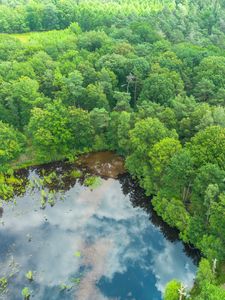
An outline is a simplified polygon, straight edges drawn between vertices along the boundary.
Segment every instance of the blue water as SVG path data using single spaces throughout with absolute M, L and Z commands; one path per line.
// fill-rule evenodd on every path
M 130 300 L 161 300 L 166 283 L 170 280 L 175 278 L 181 280 L 188 288 L 192 286 L 196 270 L 194 262 L 195 254 L 187 251 L 182 242 L 177 239 L 177 233 L 166 226 L 152 211 L 150 205 L 150 200 L 145 198 L 142 191 L 138 189 L 129 177 L 124 176 L 119 179 L 102 179 L 100 186 L 93 190 L 82 185 L 82 181 L 69 179 L 56 184 L 55 204 L 52 208 L 48 203 L 45 209 L 40 209 L 40 188 L 36 187 L 32 191 L 27 185 L 25 193 L 14 198 L 15 203 L 3 204 L 3 213 L 0 219 L 0 277 L 4 276 L 8 278 L 8 286 L 6 291 L 0 295 L 0 299 L 15 300 L 22 299 L 21 292 L 24 287 L 28 287 L 32 294 L 31 299 L 46 300 L 72 299 L 83 300 L 101 300 L 105 299 Z M 31 181 L 39 176 L 36 169 L 29 171 L 28 177 Z M 30 270 L 34 273 L 34 281 L 30 282 L 24 275 Z

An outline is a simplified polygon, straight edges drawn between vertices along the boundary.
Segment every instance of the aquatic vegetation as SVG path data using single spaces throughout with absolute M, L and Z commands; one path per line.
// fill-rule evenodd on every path
M 75 257 L 81 257 L 81 252 L 80 251 L 76 251 L 74 254 Z
M 76 277 L 74 278 L 69 279 L 72 280 L 70 281 L 76 284 L 79 284 L 81 282 L 81 278 L 77 277 L 79 278 Z
M 25 276 L 29 281 L 33 281 L 33 272 L 32 271 L 28 271 Z
M 51 172 L 50 174 L 46 175 L 45 176 L 45 171 L 42 171 L 42 177 L 35 177 L 30 180 L 29 185 L 30 189 L 33 190 L 37 188 L 38 189 L 40 189 L 47 185 L 49 185 L 53 184 L 56 179 L 58 179 L 56 172 Z
M 54 172 L 49 173 L 51 174 L 45 175 L 43 177 L 43 184 L 52 184 L 54 180 L 56 180 L 58 178 L 56 172 L 52 171 Z
M 20 185 L 21 184 L 23 180 L 21 179 L 19 179 L 15 177 L 12 175 L 10 176 L 5 178 L 5 179 L 8 184 L 15 185 Z
M 37 188 L 39 188 L 39 189 L 43 186 L 44 182 L 44 180 L 42 178 L 38 177 L 34 177 L 34 179 L 33 177 L 31 181 L 30 179 L 29 186 L 31 190 L 33 190 Z
M 59 285 L 60 290 L 63 291 L 67 290 L 68 291 L 72 289 L 74 287 L 71 285 L 67 285 L 63 283 Z
M 0 197 L 4 200 L 8 200 L 13 197 L 14 191 L 13 187 L 5 183 L 3 184 L 1 184 L 0 187 Z
M 84 185 L 91 188 L 92 189 L 99 187 L 101 184 L 101 178 L 97 176 L 89 176 L 91 177 L 87 177 L 84 181 Z
M 22 291 L 22 295 L 24 299 L 25 300 L 29 300 L 31 295 L 30 291 L 28 287 L 24 287 Z
M 22 185 L 23 181 L 22 179 L 16 178 L 12 173 L 11 175 L 3 174 L 0 173 L 0 199 L 7 200 L 9 200 L 14 196 L 15 192 L 19 190 L 20 192 L 24 191 L 24 189 Z
M 48 202 L 49 203 L 52 208 L 55 204 L 54 194 L 53 193 L 49 193 L 49 197 Z
M 52 173 L 46 174 L 46 172 L 43 168 L 40 172 L 40 175 L 38 176 L 37 177 L 36 173 L 34 177 L 33 175 L 30 181 L 30 188 L 39 188 L 43 186 L 52 184 L 54 181 L 54 180 L 58 179 L 58 176 L 55 171 L 50 172 Z
M 70 176 L 74 178 L 80 178 L 82 175 L 82 171 L 75 169 L 76 170 L 72 170 L 70 173 Z
M 44 209 L 46 207 L 47 203 L 51 206 L 53 207 L 55 204 L 57 197 L 56 192 L 54 191 L 50 191 L 42 189 L 41 192 L 41 208 Z
M 43 210 L 46 206 L 47 198 L 47 194 L 45 190 L 43 190 L 45 189 L 41 190 L 41 207 Z
M 70 280 L 72 284 L 68 285 L 70 284 L 61 283 L 59 286 L 60 290 L 63 291 L 68 291 L 72 289 L 73 287 L 81 282 L 81 278 L 77 277 L 73 277 L 75 278 L 71 278 Z
M 51 173 L 47 175 L 43 175 L 43 177 L 35 177 L 30 180 L 29 184 L 29 188 L 30 188 L 32 192 L 36 189 L 40 190 L 40 198 L 41 208 L 43 209 L 46 207 L 47 203 L 51 206 L 54 206 L 57 198 L 56 191 L 53 190 L 52 187 L 48 187 L 47 189 L 46 185 L 48 186 L 54 183 L 55 180 L 59 178 L 56 173 L 57 172 L 51 172 Z M 45 172 L 43 171 L 42 171 L 43 173 Z M 52 190 L 49 189 L 51 188 Z
M 8 281 L 6 277 L 2 277 L 1 279 L 0 277 L 0 295 L 6 292 L 8 284 Z

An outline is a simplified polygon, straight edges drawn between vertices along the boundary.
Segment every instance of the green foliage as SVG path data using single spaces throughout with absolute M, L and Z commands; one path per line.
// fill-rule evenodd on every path
M 198 300 L 221 300 L 225 299 L 225 290 L 222 288 L 215 285 L 213 285 L 207 282 L 202 288 L 200 294 L 196 297 L 193 299 Z
M 114 95 L 114 97 L 116 101 L 116 105 L 114 109 L 116 111 L 127 111 L 127 112 L 131 111 L 130 102 L 131 98 L 129 93 L 119 92 L 115 92 Z
M 201 62 L 199 66 L 196 70 L 197 75 L 196 76 L 196 82 L 195 95 L 199 101 L 206 101 L 213 104 L 217 104 L 219 103 L 224 105 L 224 100 L 218 101 L 218 97 L 220 92 L 224 89 L 225 79 L 224 81 L 225 75 L 225 58 L 218 56 L 209 56 L 211 57 L 204 58 Z
M 30 291 L 28 287 L 24 287 L 22 291 L 22 295 L 24 299 L 25 300 L 29 300 L 31 295 Z
M 73 287 L 72 286 L 62 283 L 62 285 L 61 283 L 59 287 L 61 291 L 64 291 L 69 290 Z
M 210 283 L 214 283 L 215 279 L 215 275 L 213 274 L 212 267 L 208 260 L 203 258 L 200 263 L 199 266 L 197 274 L 196 279 L 198 285 L 203 286 L 207 283 L 206 282 Z
M 153 198 L 152 202 L 157 212 L 170 226 L 178 228 L 181 232 L 184 240 L 187 240 L 186 235 L 186 228 L 188 228 L 190 217 L 186 210 L 184 205 L 182 201 L 178 199 L 174 198 L 167 199 L 162 195 L 158 194 L 157 196 Z
M 93 137 L 92 133 L 93 131 L 88 113 L 80 109 L 64 107 L 60 101 L 56 101 L 52 104 L 48 104 L 44 109 L 36 108 L 32 111 L 32 116 L 30 120 L 28 128 L 29 132 L 33 137 L 33 142 L 36 147 L 36 150 L 41 157 L 46 156 L 56 159 L 67 155 L 72 151 L 76 152 L 83 151 L 90 146 Z
M 143 173 L 144 177 L 144 181 L 143 186 L 146 190 L 146 194 L 150 195 L 155 193 L 162 185 L 162 178 L 168 165 L 170 160 L 175 154 L 181 150 L 181 145 L 179 141 L 173 138 L 167 138 L 169 137 L 162 139 L 157 143 L 154 144 L 148 155 L 149 156 L 149 160 L 150 168 L 145 168 Z
M 167 284 L 164 296 L 164 300 L 178 300 L 179 298 L 179 294 L 178 290 L 180 289 L 181 285 L 181 283 L 175 280 L 173 280 L 171 281 Z
M 0 198 L 4 200 L 9 200 L 14 196 L 15 190 L 20 191 L 24 190 L 23 189 L 22 183 L 23 183 L 22 179 L 19 179 L 13 176 L 13 174 L 9 174 L 10 169 L 7 168 L 9 167 L 6 167 L 8 174 L 6 174 L 0 173 Z
M 0 295 L 4 294 L 6 292 L 8 285 L 8 281 L 6 277 L 1 277 L 0 280 Z
M 139 121 L 135 124 L 135 128 L 130 131 L 130 148 L 131 154 L 127 157 L 126 161 L 126 165 L 131 174 L 141 179 L 143 175 L 143 171 L 148 161 L 148 155 L 155 143 L 159 142 L 162 139 L 166 137 L 175 137 L 177 136 L 175 131 L 169 131 L 158 119 L 154 118 L 149 118 Z
M 45 99 L 41 98 L 42 95 L 38 91 L 39 85 L 37 81 L 32 79 L 28 77 L 22 76 L 26 74 L 20 74 L 20 70 L 14 70 L 15 75 L 21 78 L 17 79 L 16 77 L 15 80 L 8 82 L 1 82 L 0 103 L 0 111 L 2 116 L 2 120 L 11 124 L 20 129 L 22 129 L 28 123 L 30 116 L 30 112 L 31 108 L 35 106 L 40 104 Z M 28 73 L 29 77 L 34 77 L 29 72 Z M 24 73 L 24 67 L 21 65 L 22 69 Z M 9 72 L 6 71 L 9 77 Z
M 71 281 L 76 284 L 79 284 L 81 281 L 81 279 L 79 278 L 71 278 Z
M 79 102 L 79 106 L 87 110 L 91 110 L 95 108 L 99 108 L 99 109 L 103 108 L 107 110 L 109 110 L 109 104 L 105 92 L 104 94 L 104 90 L 101 84 L 91 84 L 87 86 L 86 90 L 86 94 L 84 98 Z
M 132 0 L 131 6 L 129 0 L 117 1 L 111 5 L 111 3 L 105 3 L 104 7 L 101 0 L 95 0 L 94 6 L 92 0 L 87 0 L 80 2 L 75 2 L 68 0 L 62 2 L 54 1 L 30 1 L 26 4 L 17 1 L 15 6 L 7 5 L 0 5 L 1 32 L 21 32 L 56 29 L 68 27 L 72 22 L 78 22 L 84 30 L 89 30 L 106 24 L 110 25 L 114 24 L 115 20 L 120 18 L 125 19 L 135 14 L 143 15 L 147 13 L 162 10 L 164 6 L 171 8 L 174 6 L 171 1 L 165 0 L 145 2 L 145 1 Z M 137 27 L 138 33 L 143 35 L 147 32 L 148 33 L 147 40 L 152 42 L 158 38 L 158 36 L 150 26 L 144 24 Z M 72 24 L 73 32 L 78 33 L 80 32 L 79 27 L 77 28 L 76 24 Z
M 29 281 L 33 281 L 33 272 L 32 271 L 28 271 L 25 276 L 26 276 L 26 277 Z
M 132 117 L 131 113 L 124 111 L 120 113 L 115 111 L 110 114 L 110 120 L 108 128 L 106 135 L 108 145 L 110 150 L 116 150 L 119 154 L 124 155 L 125 155 L 130 152 L 129 151 L 130 145 L 129 139 L 130 141 L 129 131 L 132 127 Z
M 89 176 L 91 177 L 87 177 L 84 181 L 84 185 L 87 185 L 85 186 L 92 188 L 90 189 L 94 189 L 100 186 L 101 184 L 101 178 L 96 176 Z
M 83 81 L 84 79 L 82 75 L 79 71 L 76 70 L 70 73 L 69 73 L 67 77 L 63 76 L 59 79 L 59 83 L 61 90 L 57 93 L 58 97 L 62 99 L 63 103 L 67 104 L 68 105 L 76 105 L 78 102 L 80 97 L 81 97 L 85 90 L 82 85 L 83 85 Z
M 105 133 L 108 129 L 110 118 L 109 112 L 103 108 L 99 109 L 100 108 L 94 108 L 90 113 L 90 115 L 91 123 L 94 128 L 96 134 L 101 134 Z
M 70 174 L 71 177 L 76 178 L 80 178 L 82 176 L 82 172 L 79 170 L 72 170 Z
M 156 1 L 134 0 L 107 1 L 95 0 L 75 1 L 31 0 L 25 1 L 3 1 L 0 5 L 0 31 L 4 33 L 23 33 L 0 35 L 0 194 L 4 201 L 14 196 L 14 190 L 23 184 L 10 174 L 11 166 L 15 167 L 67 158 L 70 162 L 81 153 L 102 150 L 113 150 L 125 157 L 127 169 L 133 177 L 137 178 L 147 194 L 153 196 L 152 202 L 155 210 L 168 224 L 179 229 L 181 238 L 199 248 L 209 260 L 217 258 L 221 264 L 225 259 L 224 184 L 225 172 L 225 60 L 224 1 L 174 1 L 164 0 Z M 200 265 L 197 299 L 217 299 L 225 295 L 211 278 L 209 264 L 204 260 Z M 44 174 L 42 181 L 34 184 L 41 188 L 41 204 L 43 208 L 48 204 L 55 205 L 55 194 L 41 186 L 52 186 L 56 176 Z M 167 288 L 168 297 L 177 297 L 177 281 Z M 100 181 L 92 176 L 85 179 L 85 184 L 94 188 Z M 81 174 L 73 169 L 71 176 L 78 178 Z
M 77 250 L 74 254 L 74 256 L 80 258 L 81 257 L 81 253 L 78 251 Z
M 207 163 L 214 163 L 218 165 L 221 169 L 225 169 L 225 129 L 218 126 L 211 126 L 200 132 L 194 137 L 192 139 L 190 144 L 190 148 L 191 154 L 194 159 L 194 162 L 198 167 Z
M 0 121 L 0 171 L 4 169 L 7 164 L 12 160 L 18 157 L 18 156 L 22 151 L 23 147 L 24 139 L 23 135 L 17 131 L 11 126 L 7 124 Z
M 104 31 L 100 32 L 101 31 L 88 31 L 90 32 L 86 32 L 78 37 L 78 47 L 84 49 L 85 49 L 91 52 L 101 48 L 101 47 L 107 43 L 108 36 L 106 35 Z
M 147 100 L 159 103 L 160 104 L 167 104 L 168 102 L 179 94 L 183 92 L 183 83 L 178 73 L 174 71 L 170 71 L 166 68 L 162 68 L 158 65 L 154 65 L 152 68 L 152 74 L 151 72 L 149 76 L 144 82 L 142 92 L 140 96 L 140 100 Z

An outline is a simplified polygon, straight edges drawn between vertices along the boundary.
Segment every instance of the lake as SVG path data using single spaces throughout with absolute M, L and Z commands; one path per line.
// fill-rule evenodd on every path
M 81 300 L 101 300 L 105 299 L 116 300 L 161 300 L 166 283 L 170 280 L 175 278 L 180 280 L 189 287 L 193 285 L 198 257 L 196 252 L 183 244 L 178 238 L 178 233 L 166 225 L 152 210 L 150 199 L 145 197 L 143 190 L 127 175 L 120 175 L 116 178 L 100 178 L 94 188 L 85 186 L 84 176 L 77 180 L 73 173 L 74 166 L 64 163 L 56 163 L 42 167 L 30 168 L 17 173 L 24 181 L 22 191 L 18 191 L 12 202 L 4 203 L 0 213 L 0 276 L 8 278 L 8 284 L 1 294 L 0 299 L 15 300 L 22 299 L 21 291 L 24 287 L 28 287 L 31 293 L 31 299 L 44 300 L 74 299 Z M 29 281 L 26 277 L 27 271 L 32 271 L 34 281 Z

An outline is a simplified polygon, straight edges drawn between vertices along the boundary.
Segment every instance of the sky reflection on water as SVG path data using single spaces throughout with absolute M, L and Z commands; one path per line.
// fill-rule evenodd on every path
M 172 242 L 167 239 L 159 228 L 152 223 L 148 212 L 139 206 L 134 206 L 130 199 L 139 197 L 140 190 L 136 195 L 135 190 L 124 192 L 123 180 L 110 179 L 102 180 L 102 185 L 92 191 L 78 182 L 66 191 L 62 192 L 63 200 L 58 200 L 54 207 L 47 206 L 44 210 L 40 208 L 40 191 L 36 190 L 32 193 L 28 190 L 24 195 L 16 198 L 17 205 L 9 204 L 3 206 L 4 211 L 0 220 L 0 277 L 14 274 L 9 280 L 8 293 L 0 299 L 14 300 L 21 299 L 21 291 L 24 286 L 28 286 L 32 292 L 32 299 L 45 300 L 73 299 L 82 300 L 99 300 L 106 299 L 129 300 L 161 300 L 165 285 L 168 281 L 174 278 L 180 279 L 188 286 L 192 285 L 196 269 L 192 259 L 184 251 L 184 246 L 178 239 Z M 34 283 L 29 283 L 24 276 L 30 269 L 34 272 Z M 72 289 L 60 291 L 60 284 L 73 285 Z M 34 170 L 29 177 L 35 176 Z M 80 283 L 73 283 L 74 278 Z M 80 252 L 81 256 L 75 254 Z

